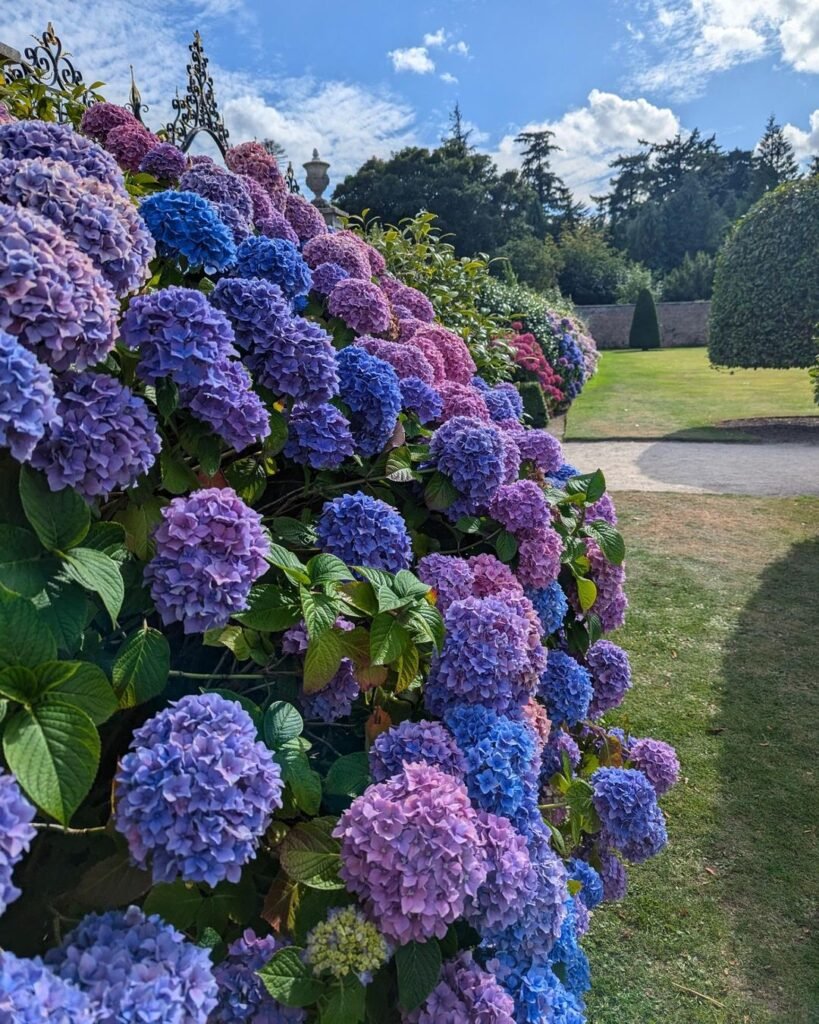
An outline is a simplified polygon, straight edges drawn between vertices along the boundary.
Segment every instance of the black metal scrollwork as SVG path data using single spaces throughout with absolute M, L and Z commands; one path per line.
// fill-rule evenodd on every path
M 62 122 L 68 119 L 66 106 L 60 94 L 64 90 L 70 91 L 83 84 L 83 76 L 73 65 L 68 51 L 64 51 L 62 43 L 54 29 L 53 25 L 50 21 L 41 37 L 34 37 L 34 44 L 25 48 L 22 62 L 18 63 L 11 62 L 4 65 L 2 74 L 10 80 L 21 80 L 34 74 L 48 90 L 57 94 L 55 108 L 57 119 Z M 89 105 L 94 101 L 91 92 L 86 90 L 77 97 L 75 101 Z
M 227 151 L 229 134 L 216 102 L 213 81 L 208 72 L 208 59 L 204 53 L 200 34 L 198 29 L 190 46 L 191 60 L 187 66 L 188 84 L 185 96 L 180 98 L 178 92 L 171 104 L 177 116 L 165 125 L 165 133 L 168 141 L 175 143 L 182 151 L 187 151 L 197 134 L 204 132 L 214 140 L 223 157 Z

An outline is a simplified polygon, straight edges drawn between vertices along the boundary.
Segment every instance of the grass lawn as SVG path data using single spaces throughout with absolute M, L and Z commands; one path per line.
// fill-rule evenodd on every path
M 681 758 L 684 781 L 663 800 L 669 819 L 670 847 L 657 858 L 631 870 L 631 886 L 626 901 L 597 911 L 586 943 L 595 981 L 588 1006 L 592 1024 L 817 1024 L 819 1020 L 819 951 L 816 913 L 819 902 L 819 857 L 816 738 L 819 721 L 819 500 L 625 493 L 615 496 L 627 544 L 632 613 L 616 639 L 630 652 L 636 685 L 614 718 L 635 735 L 651 735 L 673 742 Z
M 706 348 L 678 348 L 649 351 L 612 350 L 603 352 L 598 373 L 589 383 L 570 411 L 567 421 L 567 440 L 594 440 L 606 438 L 661 438 L 673 435 L 680 439 L 699 440 L 753 440 L 742 431 L 716 427 L 719 421 L 757 417 L 776 417 L 816 415 L 817 408 L 813 401 L 807 370 L 717 370 L 710 367 Z

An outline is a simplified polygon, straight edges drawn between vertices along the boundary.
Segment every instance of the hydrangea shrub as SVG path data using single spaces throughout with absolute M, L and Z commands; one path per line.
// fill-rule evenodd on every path
M 288 194 L 275 159 L 255 142 L 230 150 L 226 168 L 185 155 L 145 132 L 127 111 L 101 102 L 83 116 L 82 131 L 24 119 L 0 124 L 0 241 L 9 257 L 0 273 L 0 474 L 7 501 L 0 529 L 0 691 L 4 704 L 0 815 L 0 1010 L 19 1021 L 367 1024 L 581 1024 L 591 973 L 581 942 L 600 903 L 625 896 L 628 864 L 655 855 L 667 841 L 659 799 L 679 777 L 677 756 L 662 740 L 629 736 L 605 722 L 633 683 L 627 653 L 602 635 L 625 617 L 624 547 L 603 475 L 566 465 L 559 442 L 527 421 L 507 340 L 493 347 L 490 321 L 458 302 L 449 321 L 438 284 L 425 295 L 422 274 L 402 275 L 390 234 L 328 233 L 313 207 Z M 563 395 L 588 371 L 589 354 L 577 340 L 564 343 Z

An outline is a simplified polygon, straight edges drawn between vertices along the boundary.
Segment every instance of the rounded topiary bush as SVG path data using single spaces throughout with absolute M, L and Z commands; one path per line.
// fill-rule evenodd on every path
M 661 342 L 660 329 L 655 302 L 652 294 L 649 289 L 644 288 L 639 292 L 633 314 L 629 337 L 629 347 L 643 350 L 659 348 Z
M 819 310 L 819 176 L 784 184 L 766 195 L 735 225 L 718 256 L 711 309 L 709 355 L 712 362 L 719 365 L 755 368 L 809 367 L 817 356 L 813 336 Z

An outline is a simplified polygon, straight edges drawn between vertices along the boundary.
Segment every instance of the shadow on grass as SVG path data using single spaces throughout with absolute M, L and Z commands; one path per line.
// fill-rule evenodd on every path
M 748 989 L 777 1001 L 771 1008 L 774 1018 L 794 1024 L 815 1024 L 819 1019 L 819 949 L 816 914 L 819 902 L 819 802 L 816 795 L 816 734 L 819 711 L 819 537 L 793 546 L 784 558 L 770 565 L 761 577 L 760 584 L 740 613 L 737 628 L 727 641 L 723 655 L 720 746 L 721 814 L 711 850 L 715 863 L 722 865 L 726 909 L 733 922 L 733 941 Z

